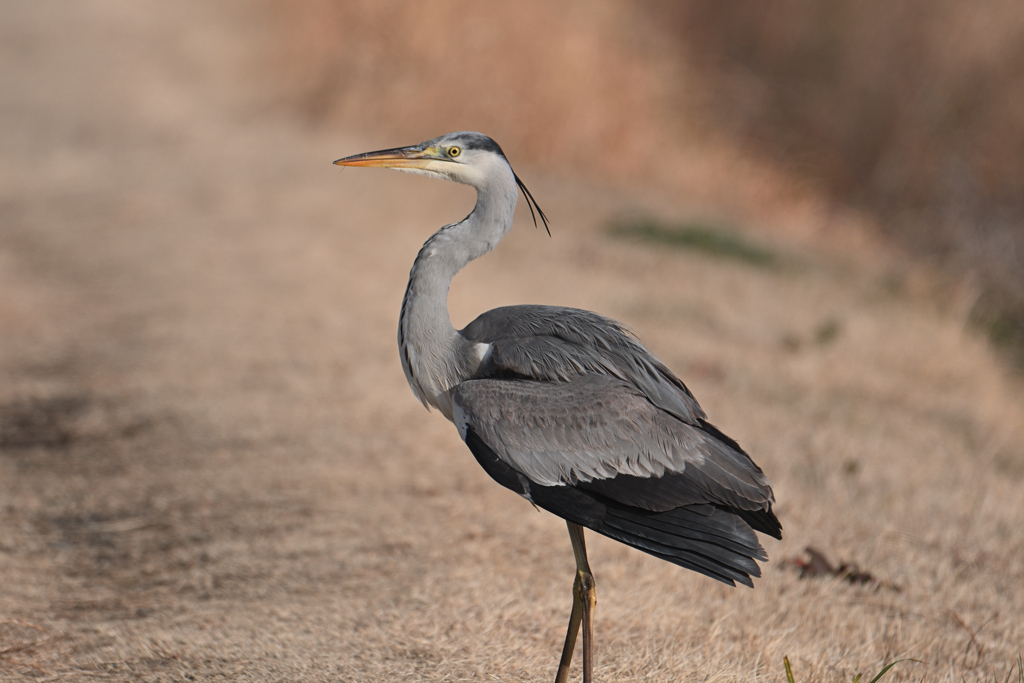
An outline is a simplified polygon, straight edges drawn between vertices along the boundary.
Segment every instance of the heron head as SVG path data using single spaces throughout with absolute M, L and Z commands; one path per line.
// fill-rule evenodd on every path
M 337 160 L 334 164 L 344 166 L 380 167 L 421 174 L 468 184 L 478 187 L 493 177 L 511 172 L 510 166 L 500 146 L 489 137 L 476 132 L 455 132 L 415 145 L 360 154 Z
M 523 183 L 513 171 L 500 146 L 488 136 L 476 132 L 462 131 L 447 134 L 412 146 L 389 149 L 355 155 L 336 160 L 334 164 L 344 166 L 389 168 L 467 184 L 480 190 L 496 182 L 514 182 L 523 192 L 532 215 L 535 207 L 549 233 L 547 219 Z

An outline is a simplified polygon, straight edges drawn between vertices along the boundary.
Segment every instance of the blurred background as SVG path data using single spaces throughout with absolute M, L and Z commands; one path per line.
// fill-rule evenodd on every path
M 478 467 L 448 422 L 422 408 L 408 389 L 396 352 L 395 327 L 411 262 L 428 234 L 471 210 L 471 188 L 383 170 L 338 169 L 333 159 L 470 128 L 495 137 L 552 221 L 552 237 L 531 225 L 524 205 L 501 247 L 459 273 L 448 300 L 456 327 L 495 305 L 542 302 L 591 309 L 625 322 L 689 385 L 715 424 L 745 447 L 772 480 L 785 539 L 763 541 L 770 558 L 754 591 L 730 589 L 592 534 L 587 544 L 600 585 L 598 679 L 621 681 L 784 680 L 784 655 L 800 682 L 867 680 L 893 659 L 911 657 L 882 680 L 976 683 L 1022 679 L 1024 529 L 1024 5 L 1018 0 L 864 0 L 473 2 L 467 0 L 39 1 L 0 4 L 0 680 L 534 681 L 552 676 L 564 632 L 573 565 L 563 523 L 500 488 Z
M 809 202 L 816 207 L 810 231 L 830 231 L 852 219 L 891 240 L 891 244 L 968 278 L 976 295 L 972 317 L 1006 348 L 1024 348 L 1024 6 L 1013 0 L 887 2 L 883 0 L 663 1 L 527 2 L 485 8 L 468 1 L 434 2 L 269 2 L 278 46 L 270 66 L 282 76 L 288 104 L 314 124 L 377 131 L 398 140 L 424 140 L 442 130 L 468 128 L 489 131 L 523 163 L 593 179 L 672 192 L 708 211 L 759 229 L 800 221 Z

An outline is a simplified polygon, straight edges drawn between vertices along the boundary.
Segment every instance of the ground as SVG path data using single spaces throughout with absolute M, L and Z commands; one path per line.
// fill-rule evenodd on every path
M 564 524 L 489 481 L 444 418 L 424 410 L 406 386 L 395 346 L 397 315 L 410 262 L 432 229 L 465 216 L 474 198 L 468 188 L 382 171 L 339 170 L 329 162 L 348 154 L 405 142 L 310 126 L 260 98 L 249 52 L 261 28 L 243 4 L 87 2 L 8 4 L 0 27 L 0 646 L 0 677 L 12 680 L 546 680 L 553 676 L 570 604 L 574 564 Z M 597 671 L 600 680 L 783 681 L 782 657 L 789 656 L 797 681 L 841 681 L 906 656 L 886 680 L 1001 681 L 1024 646 L 1024 466 L 1022 385 L 965 322 L 970 289 L 943 297 L 924 271 L 869 245 L 841 250 L 760 235 L 782 262 L 764 267 L 610 237 L 604 224 L 626 206 L 683 211 L 672 201 L 518 169 L 554 223 L 550 240 L 521 209 L 511 237 L 456 279 L 449 304 L 457 327 L 492 306 L 523 302 L 564 304 L 601 311 L 630 325 L 690 385 L 713 422 L 744 445 L 773 481 L 786 539 L 764 541 L 771 559 L 754 590 L 729 588 L 592 535 L 590 559 L 598 580 Z M 856 585 L 834 578 L 803 579 L 783 562 L 811 544 L 872 574 L 882 585 Z

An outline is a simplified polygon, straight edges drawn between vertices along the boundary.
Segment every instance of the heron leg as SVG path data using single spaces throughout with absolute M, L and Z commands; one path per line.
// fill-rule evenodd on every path
M 561 658 L 556 677 L 556 683 L 567 683 L 570 665 L 575 647 L 576 639 L 582 622 L 583 632 L 583 683 L 592 683 L 593 673 L 593 628 L 592 624 L 593 612 L 596 606 L 596 584 L 587 559 L 583 527 L 571 522 L 567 522 L 577 567 L 573 588 L 573 605 Z
M 569 670 L 575 647 L 577 637 L 580 627 L 583 611 L 583 604 L 581 597 L 579 576 L 577 575 L 573 588 L 573 604 L 561 657 L 556 676 L 555 683 L 568 683 Z

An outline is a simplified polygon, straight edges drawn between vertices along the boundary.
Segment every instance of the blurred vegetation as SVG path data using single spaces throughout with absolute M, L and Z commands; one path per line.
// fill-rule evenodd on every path
M 909 248 L 976 277 L 982 290 L 973 319 L 989 330 L 993 342 L 1015 349 L 1024 360 L 1024 3 L 1014 0 L 982 0 L 970 4 L 944 0 L 787 0 L 719 2 L 702 0 L 681 3 L 664 0 L 644 5 L 673 31 L 703 80 L 714 120 L 754 150 L 815 183 L 836 200 L 869 210 L 886 230 Z
M 288 99 L 313 121 L 380 133 L 382 138 L 409 143 L 465 127 L 491 133 L 522 161 L 607 180 L 681 190 L 729 214 L 762 216 L 788 201 L 777 177 L 867 215 L 905 248 L 978 283 L 979 297 L 973 317 L 997 343 L 1024 350 L 1024 4 L 1018 0 L 903 0 L 738 0 L 726 3 L 709 0 L 593 0 L 587 3 L 546 3 L 540 0 L 482 6 L 469 0 L 352 2 L 266 0 L 283 50 L 272 51 Z
M 608 233 L 616 237 L 642 241 L 651 244 L 699 251 L 713 256 L 734 260 L 761 267 L 774 266 L 779 260 L 773 252 L 764 247 L 751 243 L 738 233 L 706 223 L 691 222 L 678 225 L 668 225 L 660 222 L 653 218 L 652 217 L 622 218 L 611 223 L 608 229 Z
M 815 330 L 814 338 L 816 343 L 821 346 L 824 346 L 832 343 L 839 337 L 842 331 L 842 325 L 836 318 L 828 318 L 819 325 Z

